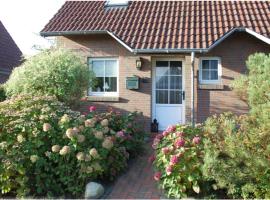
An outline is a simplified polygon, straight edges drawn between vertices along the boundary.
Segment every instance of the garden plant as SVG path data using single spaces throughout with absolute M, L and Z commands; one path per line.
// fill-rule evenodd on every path
M 162 133 L 158 134 L 155 138 L 153 142 L 153 147 L 155 150 L 155 155 L 149 158 L 153 163 L 156 171 L 154 177 L 155 180 L 158 181 L 161 187 L 166 193 L 170 198 L 183 198 L 200 193 L 200 189 L 202 181 L 202 175 L 201 168 L 203 159 L 202 148 L 203 150 L 203 145 L 201 141 L 201 128 L 199 127 L 194 128 L 190 126 L 175 125 L 177 126 L 170 126 Z
M 27 59 L 21 66 L 17 67 L 13 70 L 11 75 L 5 86 L 6 93 L 8 97 L 15 96 L 20 94 L 45 95 L 56 96 L 58 100 L 72 105 L 78 101 L 85 93 L 94 79 L 93 72 L 89 71 L 88 67 L 80 56 L 73 52 L 61 49 L 51 49 L 49 50 L 45 50 L 38 54 Z
M 73 111 L 63 103 L 58 101 L 55 97 L 45 96 L 20 95 L 0 103 L 0 142 L 0 159 L 1 163 L 0 172 L 0 189 L 3 197 L 62 197 L 77 198 L 82 196 L 86 183 L 94 180 L 111 179 L 115 178 L 118 174 L 126 168 L 130 153 L 134 153 L 135 149 L 131 148 L 126 140 L 137 143 L 143 142 L 143 132 L 134 132 L 135 118 L 136 113 L 128 115 L 123 115 L 117 114 L 117 119 L 114 117 L 113 111 L 102 114 L 96 113 L 94 107 L 90 107 L 90 113 L 86 116 L 82 115 L 78 112 Z M 120 127 L 110 126 L 113 119 L 127 122 L 128 127 L 119 122 Z

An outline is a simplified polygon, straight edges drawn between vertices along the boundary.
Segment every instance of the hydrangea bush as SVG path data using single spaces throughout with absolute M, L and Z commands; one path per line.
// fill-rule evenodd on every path
M 203 157 L 202 150 L 203 146 L 201 140 L 201 129 L 198 125 L 195 129 L 190 126 L 175 125 L 177 126 L 169 126 L 164 132 L 157 135 L 153 141 L 153 145 L 152 146 L 155 150 L 155 155 L 152 155 L 149 159 L 150 163 L 152 161 L 156 171 L 154 175 L 154 179 L 159 182 L 160 186 L 166 193 L 170 198 L 184 198 L 188 196 L 200 193 L 200 186 L 202 179 L 202 174 L 201 169 Z
M 103 177 L 114 177 L 127 166 L 127 161 L 129 157 L 129 153 L 123 144 L 119 142 L 117 137 L 114 133 L 119 130 L 113 130 L 110 126 L 110 114 L 97 114 L 85 116 L 77 112 L 71 110 L 53 97 L 46 96 L 42 97 L 35 97 L 23 95 L 0 103 L 0 158 L 1 162 L 0 173 L 0 190 L 3 195 L 23 197 L 27 196 L 38 197 L 81 197 L 86 183 L 91 180 L 99 179 Z

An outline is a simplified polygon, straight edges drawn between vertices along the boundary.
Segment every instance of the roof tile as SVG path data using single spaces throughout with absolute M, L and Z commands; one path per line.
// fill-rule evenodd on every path
M 194 1 L 131 1 L 127 8 L 109 8 L 105 7 L 105 1 L 67 1 L 58 12 L 42 30 L 42 34 L 53 32 L 86 31 L 93 31 L 98 30 L 109 31 L 133 49 L 140 49 L 183 48 L 207 48 L 213 44 L 218 39 L 234 28 L 242 27 L 250 29 L 268 38 L 270 37 L 270 1 L 209 1 L 198 0 Z

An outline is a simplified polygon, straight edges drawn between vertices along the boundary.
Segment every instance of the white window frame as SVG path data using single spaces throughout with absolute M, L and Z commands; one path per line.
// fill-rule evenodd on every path
M 199 80 L 200 84 L 220 84 L 222 79 L 221 76 L 222 78 L 222 71 L 221 58 L 219 57 L 202 57 L 200 58 L 199 69 Z M 202 77 L 202 62 L 205 60 L 217 60 L 218 62 L 218 79 L 216 80 L 203 80 Z
M 92 88 L 89 88 L 88 94 L 89 96 L 106 97 L 118 97 L 119 95 L 119 62 L 118 58 L 112 57 L 105 57 L 107 58 L 101 57 L 103 58 L 88 58 L 88 63 L 90 70 L 92 70 L 91 67 L 92 69 L 92 64 L 90 64 L 94 61 L 101 61 L 112 60 L 116 61 L 117 67 L 117 91 L 115 92 L 94 92 L 93 93 Z

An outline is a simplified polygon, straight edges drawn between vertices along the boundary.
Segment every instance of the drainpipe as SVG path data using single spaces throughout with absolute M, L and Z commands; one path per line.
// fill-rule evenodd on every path
M 194 128 L 195 124 L 195 112 L 194 97 L 195 90 L 194 87 L 194 66 L 195 56 L 195 52 L 193 52 L 195 51 L 191 52 L 191 66 L 192 64 L 191 73 L 191 115 L 192 125 Z

